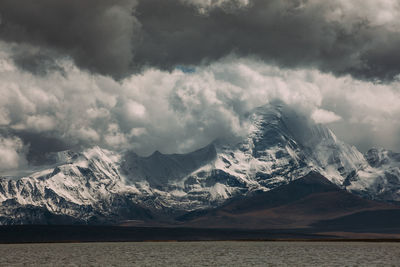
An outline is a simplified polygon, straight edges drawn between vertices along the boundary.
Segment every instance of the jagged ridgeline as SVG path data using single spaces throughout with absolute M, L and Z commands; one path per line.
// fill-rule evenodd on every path
M 32 167 L 21 176 L 2 177 L 0 181 L 0 224 L 38 223 L 116 223 L 127 220 L 172 223 L 175 219 L 187 213 L 216 208 L 238 198 L 246 198 L 258 192 L 266 192 L 288 184 L 305 176 L 312 171 L 325 177 L 334 185 L 367 199 L 394 202 L 400 201 L 400 154 L 381 149 L 373 149 L 364 155 L 355 148 L 337 139 L 329 129 L 321 125 L 316 125 L 291 110 L 283 104 L 270 104 L 258 108 L 249 116 L 252 124 L 249 134 L 239 142 L 232 144 L 220 140 L 196 151 L 186 154 L 163 154 L 157 151 L 148 157 L 141 157 L 132 152 L 117 153 L 96 147 L 79 152 L 65 151 L 46 155 L 46 165 Z

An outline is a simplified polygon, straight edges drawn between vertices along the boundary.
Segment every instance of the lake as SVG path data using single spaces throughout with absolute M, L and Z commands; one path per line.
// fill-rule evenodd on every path
M 81 243 L 29 244 L 0 244 L 0 266 L 7 266 L 34 265 L 61 266 L 190 266 L 280 266 L 284 265 L 297 266 L 400 266 L 400 243 L 337 242 L 214 242 L 147 242 Z

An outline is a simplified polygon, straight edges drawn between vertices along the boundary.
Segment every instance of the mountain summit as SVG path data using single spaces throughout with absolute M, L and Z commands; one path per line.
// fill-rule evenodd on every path
M 252 125 L 248 135 L 240 142 L 233 144 L 224 144 L 223 140 L 187 154 L 163 154 L 157 151 L 148 157 L 141 157 L 131 151 L 123 153 L 116 153 L 96 147 L 79 152 L 67 151 L 47 155 L 49 164 L 33 170 L 24 178 L 15 178 L 9 177 L 0 179 L 0 224 L 80 222 L 84 223 L 115 223 L 126 220 L 154 221 L 161 217 L 164 222 L 188 212 L 219 207 L 231 199 L 244 198 L 258 192 L 266 192 L 292 182 L 312 172 L 325 176 L 333 185 L 366 198 L 393 202 L 400 201 L 400 154 L 381 149 L 373 149 L 363 155 L 356 148 L 341 141 L 325 126 L 313 123 L 282 104 L 270 104 L 257 108 L 249 117 Z

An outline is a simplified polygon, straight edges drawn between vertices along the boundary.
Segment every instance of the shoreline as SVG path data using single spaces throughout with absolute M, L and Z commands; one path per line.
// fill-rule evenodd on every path
M 103 226 L 105 225 L 14 225 L 10 226 L 0 226 L 0 244 L 18 244 L 41 243 L 84 243 L 113 242 L 225 242 L 229 241 L 234 242 L 372 242 L 376 243 L 383 242 L 388 242 L 393 243 L 400 242 L 400 234 L 398 229 L 389 229 L 382 231 L 355 232 L 342 230 L 340 231 L 321 231 L 321 229 L 241 229 L 219 228 L 149 227 Z
M 400 239 L 320 239 L 287 239 L 289 240 L 282 239 L 278 239 L 260 240 L 253 239 L 249 240 L 154 240 L 132 241 L 125 241 L 127 240 L 119 241 L 58 241 L 30 242 L 0 242 L 0 245 L 15 245 L 22 244 L 20 245 L 29 244 L 78 244 L 101 243 L 191 243 L 214 242 L 258 242 L 275 243 L 273 242 L 282 243 L 286 242 L 295 243 L 400 243 Z

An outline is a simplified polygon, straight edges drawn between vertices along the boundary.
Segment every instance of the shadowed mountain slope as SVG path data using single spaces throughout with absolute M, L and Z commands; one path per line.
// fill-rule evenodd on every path
M 245 198 L 240 198 L 234 199 L 222 206 L 218 208 L 206 211 L 192 212 L 178 218 L 183 224 L 198 227 L 217 227 L 270 229 L 277 228 L 283 229 L 290 228 L 300 228 L 316 226 L 322 226 L 317 223 L 325 221 L 324 225 L 339 218 L 364 211 L 375 211 L 400 212 L 400 207 L 386 203 L 364 199 L 341 189 L 321 175 L 315 172 L 310 172 L 309 174 L 286 185 L 281 186 L 268 192 L 257 192 Z M 353 227 L 357 227 L 356 223 Z
M 379 208 L 389 204 L 370 202 L 364 199 L 394 202 L 400 201 L 400 155 L 384 149 L 372 149 L 364 156 L 355 147 L 341 141 L 325 126 L 314 122 L 291 109 L 283 103 L 270 103 L 253 110 L 248 119 L 249 126 L 247 135 L 230 140 L 220 140 L 193 152 L 184 154 L 164 154 L 157 151 L 147 157 L 140 156 L 131 151 L 111 151 L 96 147 L 78 151 L 61 151 L 43 155 L 42 165 L 34 165 L 0 174 L 0 224 L 57 223 L 62 220 L 80 223 L 103 223 L 108 224 L 130 221 L 169 223 L 182 214 L 181 220 L 187 220 L 206 213 L 210 210 L 219 211 L 219 218 L 227 218 L 226 225 L 241 227 L 242 221 L 253 227 L 278 227 L 283 226 L 294 227 L 308 225 L 321 219 L 328 220 L 354 212 Z M 224 220 L 214 218 L 214 224 L 225 226 Z

